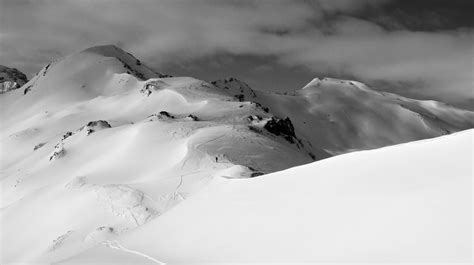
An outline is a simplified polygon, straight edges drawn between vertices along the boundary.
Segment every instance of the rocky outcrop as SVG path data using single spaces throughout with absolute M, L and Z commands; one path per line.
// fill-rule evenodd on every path
M 280 136 L 282 136 L 287 140 L 292 143 L 293 143 L 296 138 L 294 127 L 291 121 L 288 117 L 284 119 L 282 119 L 277 117 L 273 117 L 264 125 L 264 129 L 265 129 L 271 133 Z
M 232 77 L 229 77 L 231 78 L 220 80 L 213 81 L 210 83 L 218 88 L 225 90 L 228 93 L 236 98 L 237 100 L 242 101 L 250 101 L 255 98 L 256 98 L 256 96 L 255 92 L 251 89 L 249 85 L 242 81 L 236 78 Z
M 40 148 L 44 146 L 46 143 L 40 143 L 34 146 L 34 151 L 35 151 Z
M 62 158 L 66 153 L 66 151 L 64 147 L 64 143 L 62 140 L 57 144 L 55 145 L 54 150 L 52 154 L 49 158 L 50 161 L 56 160 Z
M 103 130 L 104 129 L 111 128 L 111 126 L 107 121 L 103 120 L 99 120 L 97 121 L 91 121 L 89 122 L 84 126 L 73 132 L 68 131 L 62 136 L 59 142 L 55 145 L 54 150 L 50 157 L 49 158 L 50 161 L 56 160 L 65 156 L 66 155 L 65 140 L 74 135 L 77 135 L 78 132 L 82 132 L 82 131 L 86 132 L 87 136 L 97 131 Z M 40 148 L 45 144 L 41 144 L 36 146 L 35 146 L 34 150 Z
M 19 88 L 29 81 L 28 80 L 25 74 L 14 68 L 10 68 L 2 65 L 0 65 L 0 94 L 2 94 Z
M 187 116 L 186 119 L 194 121 L 200 121 L 200 119 L 196 116 L 192 114 L 191 114 Z
M 155 114 L 153 114 L 147 117 L 148 121 L 165 121 L 169 120 L 188 121 L 200 121 L 200 119 L 196 116 L 192 114 L 187 115 L 179 114 L 172 114 L 166 111 L 160 111 L 159 113 Z
M 148 117 L 148 120 L 150 121 L 154 121 L 161 120 L 159 121 L 175 119 L 175 116 L 166 111 L 161 111 L 157 114 L 153 114 Z
M 81 128 L 82 131 L 86 131 L 86 134 L 89 135 L 97 131 L 109 128 L 111 128 L 111 126 L 107 121 L 103 120 L 100 120 L 96 121 L 90 121 L 88 124 Z
M 167 87 L 170 86 L 165 82 L 161 80 L 153 79 L 155 80 L 151 80 L 145 83 L 143 87 L 143 88 L 139 91 L 147 96 L 148 96 L 154 92 L 152 91 L 156 91 Z

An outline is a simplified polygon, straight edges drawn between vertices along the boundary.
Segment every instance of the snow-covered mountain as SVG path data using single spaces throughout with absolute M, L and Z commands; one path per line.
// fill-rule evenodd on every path
M 141 227 L 152 227 L 149 233 L 155 233 L 155 224 L 177 205 L 194 196 L 209 194 L 216 182 L 232 190 L 232 183 L 260 183 L 254 177 L 283 170 L 354 150 L 366 149 L 436 136 L 473 127 L 473 113 L 453 108 L 441 103 L 418 101 L 373 91 L 359 83 L 334 80 L 315 80 L 292 95 L 280 95 L 260 92 L 235 79 L 210 83 L 189 77 L 172 77 L 155 72 L 131 55 L 114 46 L 96 46 L 50 63 L 20 89 L 1 95 L 1 147 L 0 160 L 2 243 L 1 263 L 26 261 L 53 263 L 73 257 L 81 259 L 96 251 L 100 253 L 103 243 L 111 249 L 123 248 L 110 240 L 139 233 Z M 246 186 L 239 194 L 229 191 L 230 196 L 250 197 L 242 204 L 251 204 L 257 193 L 275 195 L 285 184 L 291 193 L 281 193 L 283 200 L 298 190 L 300 185 L 318 185 L 324 183 L 292 182 L 297 177 L 288 173 L 284 183 L 264 185 Z M 110 257 L 136 260 L 136 256 L 122 251 Z M 308 165 L 308 171 L 326 173 L 318 169 L 323 163 Z M 179 260 L 159 245 L 166 260 Z M 192 240 L 197 244 L 206 236 L 206 229 Z M 276 177 L 287 174 L 283 172 L 265 176 L 265 180 Z M 180 253 L 183 261 L 194 252 Z M 337 188 L 330 186 L 327 191 L 337 192 Z M 248 207 L 258 215 L 259 208 Z M 324 161 L 338 161 L 338 157 Z M 338 165 L 342 169 L 345 162 Z
M 474 112 L 460 109 L 440 102 L 429 100 L 416 100 L 385 92 L 375 91 L 360 82 L 327 78 L 316 78 L 303 88 L 290 93 L 282 94 L 270 93 L 252 89 L 245 83 L 235 78 L 224 79 L 211 82 L 241 100 L 257 102 L 266 110 L 282 117 L 289 117 L 295 128 L 296 135 L 302 139 L 309 141 L 308 145 L 320 148 L 334 155 L 359 150 L 365 150 L 422 139 L 435 137 L 474 127 Z
M 9 244 L 2 252 L 3 261 L 33 260 L 45 256 L 64 257 L 65 253 L 74 253 L 99 243 L 110 234 L 125 233 L 161 215 L 205 185 L 216 175 L 231 178 L 248 178 L 311 162 L 329 156 L 326 152 L 304 146 L 295 136 L 290 122 L 266 112 L 253 102 L 240 102 L 209 83 L 188 77 L 161 77 L 135 62 L 130 55 L 112 46 L 103 46 L 86 50 L 51 63 L 21 89 L 1 96 L 2 115 L 1 140 L 2 150 L 0 160 L 2 189 L 1 216 L 3 232 L 2 237 Z
M 2 94 L 19 88 L 27 82 L 28 82 L 26 75 L 15 68 L 11 68 L 1 65 L 0 66 L 0 94 Z

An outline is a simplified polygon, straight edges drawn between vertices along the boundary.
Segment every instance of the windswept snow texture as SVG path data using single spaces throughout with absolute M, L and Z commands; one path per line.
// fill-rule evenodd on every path
M 190 263 L 209 264 L 217 262 L 284 262 L 289 264 L 299 262 L 351 262 L 362 262 L 397 263 L 402 262 L 451 264 L 458 262 L 470 263 L 472 250 L 472 209 L 473 145 L 474 129 L 452 135 L 374 150 L 350 153 L 256 178 L 239 180 L 216 177 L 197 194 L 160 217 L 127 234 L 113 238 L 122 247 L 142 253 L 169 264 L 186 264 Z M 97 246 L 67 260 L 63 264 L 93 260 L 115 263 L 120 260 L 122 254 L 101 246 Z
M 283 94 L 268 93 L 251 89 L 246 83 L 234 78 L 211 82 L 216 86 L 242 100 L 247 100 L 259 103 L 263 109 L 281 117 L 289 117 L 294 125 L 297 136 L 301 139 L 309 141 L 309 145 L 318 147 L 333 155 L 360 150 L 365 150 L 417 140 L 441 136 L 458 131 L 474 128 L 474 111 L 462 110 L 437 101 L 425 101 L 411 99 L 389 93 L 374 90 L 361 83 L 354 81 L 325 78 L 316 78 L 303 88 L 294 92 Z
M 446 147 L 421 149 L 425 144 L 402 147 L 398 157 L 389 152 L 360 153 L 310 165 L 300 174 L 298 168 L 268 176 L 256 177 L 327 158 L 333 154 L 440 135 L 472 126 L 472 113 L 452 108 L 439 103 L 415 101 L 372 91 L 360 84 L 339 86 L 326 80 L 320 88 L 315 82 L 292 96 L 271 95 L 232 85 L 227 89 L 189 77 L 170 77 L 153 71 L 131 55 L 113 46 L 98 46 L 71 55 L 49 64 L 21 88 L 0 96 L 1 116 L 0 138 L 1 192 L 0 212 L 2 249 L 0 263 L 26 262 L 47 264 L 68 260 L 88 263 L 110 258 L 111 263 L 130 263 L 184 261 L 266 260 L 359 259 L 366 254 L 375 259 L 379 257 L 424 258 L 433 250 L 433 258 L 454 258 L 452 247 L 447 246 L 449 239 L 458 247 L 458 257 L 464 259 L 464 239 L 456 235 L 468 220 L 458 212 L 466 205 L 458 199 L 465 195 L 466 151 Z M 382 239 L 392 237 L 396 240 L 391 251 Z M 426 157 L 400 161 L 400 157 L 410 157 L 411 153 Z M 425 249 L 414 243 L 418 238 L 427 244 Z M 435 200 L 432 192 L 440 191 L 441 200 Z M 467 147 L 465 135 L 445 139 L 461 139 Z M 447 213 L 445 219 L 426 219 Z M 420 172 L 430 166 L 440 172 L 430 171 Z M 408 246 L 421 251 L 408 253 Z M 389 229 L 389 225 L 400 225 L 397 230 Z M 324 165 L 334 163 L 334 168 L 326 169 Z M 368 230 L 369 224 L 375 229 L 373 235 Z M 435 234 L 447 241 L 436 241 Z M 453 170 L 450 175 L 439 168 Z M 368 237 L 359 239 L 362 230 Z M 183 208 L 172 210 L 190 200 Z M 427 232 L 419 232 L 423 223 Z M 400 257 L 393 254 L 398 248 Z M 256 240 L 248 240 L 253 233 Z M 407 212 L 400 210 L 406 204 Z

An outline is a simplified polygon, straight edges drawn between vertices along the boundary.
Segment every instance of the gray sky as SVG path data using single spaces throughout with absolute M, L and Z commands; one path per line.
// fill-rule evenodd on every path
M 256 0 L 252 1 L 222 0 L 56 0 L 0 0 L 0 63 L 23 71 L 30 77 L 51 60 L 94 45 L 114 44 L 132 53 L 157 71 L 174 75 L 186 75 L 208 80 L 232 76 L 242 79 L 256 89 L 282 91 L 298 89 L 315 77 L 325 76 L 360 80 L 372 86 L 418 98 L 442 100 L 460 106 L 474 109 L 473 81 L 474 35 L 474 0 L 417 0 L 407 1 L 373 0 Z

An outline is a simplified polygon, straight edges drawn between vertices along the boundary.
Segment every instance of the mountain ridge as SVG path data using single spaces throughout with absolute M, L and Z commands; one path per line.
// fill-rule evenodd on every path
M 319 146 L 333 155 L 359 150 L 371 149 L 389 145 L 440 136 L 461 130 L 469 129 L 474 127 L 474 112 L 457 108 L 444 103 L 431 100 L 417 100 L 408 98 L 391 93 L 375 90 L 357 81 L 328 78 L 316 78 L 300 89 L 286 93 L 271 93 L 259 90 L 252 90 L 253 95 L 243 91 L 251 89 L 245 85 L 239 90 L 241 80 L 233 82 L 233 89 L 234 97 L 255 102 L 279 116 L 287 116 L 295 123 L 296 131 L 312 145 Z M 222 82 L 214 82 L 214 84 L 227 91 L 230 84 Z

